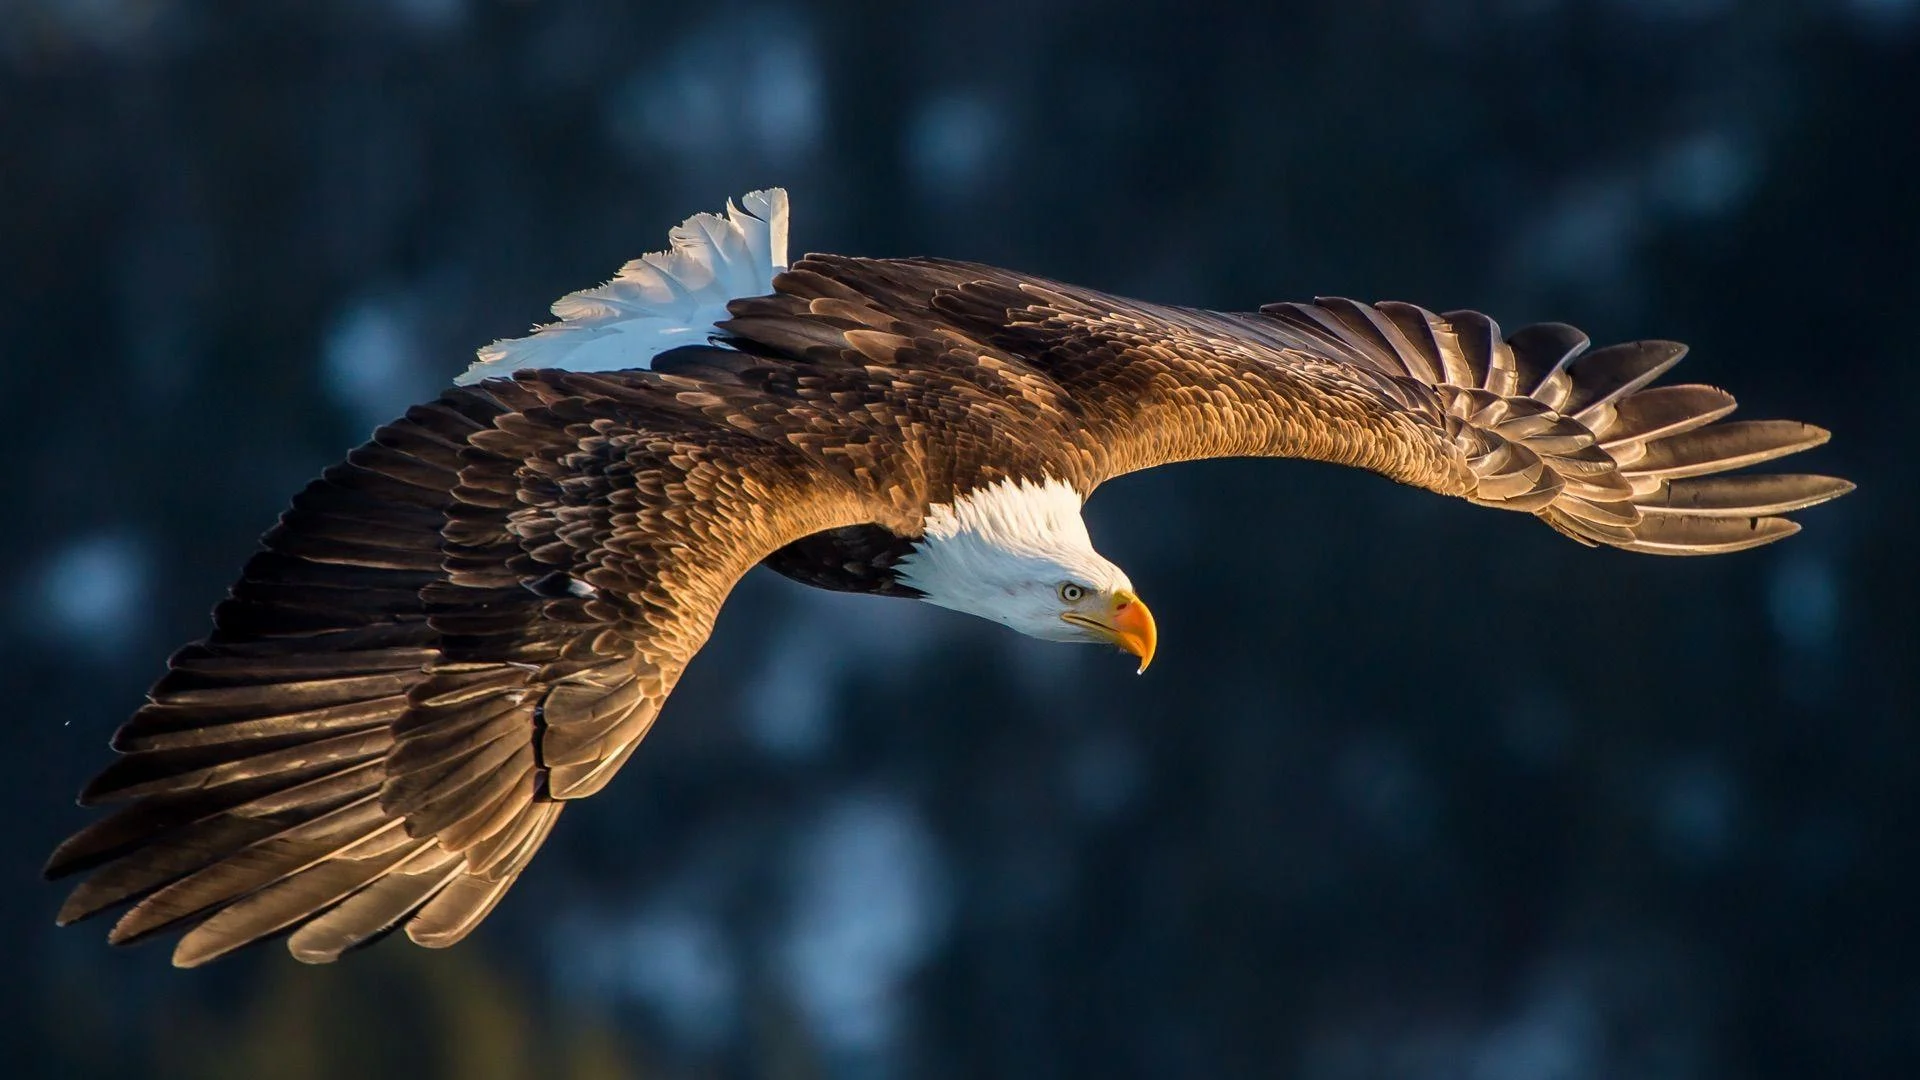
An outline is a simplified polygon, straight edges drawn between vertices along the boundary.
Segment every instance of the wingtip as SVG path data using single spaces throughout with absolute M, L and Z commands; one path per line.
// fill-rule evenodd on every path
M 54 921 L 56 926 L 65 927 L 88 919 L 100 914 L 114 905 L 114 899 L 101 900 L 98 890 L 89 890 L 87 882 L 83 881 L 71 888 L 55 915 Z M 63 875 L 85 868 L 86 863 L 60 867 L 59 873 Z
M 76 805 L 83 808 L 93 808 L 110 801 L 121 786 L 110 768 L 92 778 L 76 797 Z
M 298 962 L 306 965 L 317 966 L 332 963 L 339 958 L 341 951 L 337 949 L 299 946 L 290 942 L 287 947 L 290 955 Z
M 1777 522 L 1781 524 L 1773 527 L 1771 534 L 1755 543 L 1753 547 L 1760 547 L 1772 544 L 1798 534 L 1803 528 L 1801 523 L 1790 518 L 1774 517 L 1760 520 L 1767 522 Z M 1760 524 L 1752 526 L 1757 532 L 1760 528 Z
M 1820 475 L 1810 475 L 1805 478 L 1810 481 L 1817 481 L 1822 485 L 1816 496 L 1791 509 L 1797 510 L 1827 502 L 1847 495 L 1858 489 L 1858 485 L 1854 482 L 1843 478 Z
M 84 848 L 80 843 L 88 834 L 84 830 L 64 839 L 46 859 L 41 870 L 43 880 L 54 881 L 67 877 L 88 867 L 98 861 L 98 853 Z
M 271 935 L 263 935 L 259 937 L 223 935 L 209 930 L 211 923 L 203 922 L 182 936 L 171 952 L 171 966 L 182 969 L 197 968 Z
M 171 966 L 178 969 L 187 970 L 195 969 L 217 958 L 218 954 L 210 954 L 197 950 L 190 950 L 184 941 L 175 948 L 170 958 Z

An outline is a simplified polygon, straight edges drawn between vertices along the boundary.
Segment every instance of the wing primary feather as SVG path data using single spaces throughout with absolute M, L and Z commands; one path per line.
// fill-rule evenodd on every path
M 1650 443 L 1646 455 L 1625 470 L 1629 476 L 1646 476 L 1672 480 L 1721 472 L 1757 464 L 1824 444 L 1831 436 L 1826 430 L 1811 425 L 1792 421 L 1736 421 L 1703 428 Z

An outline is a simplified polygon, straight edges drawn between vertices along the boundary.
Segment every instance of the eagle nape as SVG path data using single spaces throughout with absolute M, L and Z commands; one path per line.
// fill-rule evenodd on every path
M 1112 644 L 1149 664 L 1158 631 L 1124 571 L 1095 550 L 1080 510 L 1105 479 L 1164 463 L 1224 456 L 1297 457 L 1345 464 L 1491 508 L 1527 513 L 1580 543 L 1657 554 L 1714 555 L 1776 542 L 1800 528 L 1788 515 L 1852 490 L 1831 476 L 1738 471 L 1825 443 L 1825 430 L 1793 421 L 1727 421 L 1734 398 L 1707 385 L 1652 386 L 1686 351 L 1658 340 L 1595 348 L 1573 327 L 1545 323 L 1506 334 L 1485 314 L 1326 298 L 1229 313 L 1150 304 L 991 267 L 932 259 L 787 258 L 787 195 L 770 189 L 674 229 L 671 249 L 630 262 L 609 283 L 561 299 L 553 325 L 488 347 L 456 386 L 384 427 L 296 496 L 215 612 L 208 636 L 184 648 L 112 742 L 118 757 L 83 791 L 82 803 L 115 807 L 61 844 L 46 868 L 51 877 L 85 873 L 58 914 L 64 923 L 119 909 L 114 943 L 178 931 L 174 962 L 189 967 L 278 936 L 298 959 L 321 963 L 397 929 L 422 946 L 449 946 L 473 932 L 526 868 L 568 803 L 600 791 L 642 740 L 737 580 L 759 564 L 814 587 L 931 602 L 1047 640 Z

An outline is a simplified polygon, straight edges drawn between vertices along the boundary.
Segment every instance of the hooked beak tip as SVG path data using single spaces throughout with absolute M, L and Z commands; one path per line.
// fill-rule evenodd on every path
M 1123 591 L 1114 595 L 1108 629 L 1116 645 L 1141 660 L 1135 674 L 1144 674 L 1153 660 L 1157 646 L 1157 626 L 1149 608 L 1131 592 Z

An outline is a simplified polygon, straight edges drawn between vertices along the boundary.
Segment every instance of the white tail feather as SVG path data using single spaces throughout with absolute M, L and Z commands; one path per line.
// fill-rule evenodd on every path
M 538 327 L 531 336 L 497 341 L 477 351 L 478 360 L 455 381 L 465 385 L 529 368 L 606 371 L 649 367 L 654 356 L 678 346 L 705 343 L 719 321 L 726 319 L 730 300 L 769 294 L 773 276 L 787 268 L 788 196 L 782 188 L 747 193 L 736 206 L 730 199 L 724 215 L 701 213 L 670 231 L 670 249 L 630 261 L 608 283 L 561 297 L 550 309 L 561 321 Z

